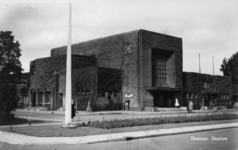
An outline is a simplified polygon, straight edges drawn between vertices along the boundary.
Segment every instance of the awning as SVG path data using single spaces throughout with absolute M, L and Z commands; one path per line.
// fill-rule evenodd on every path
M 179 91 L 177 92 L 182 91 L 184 90 L 181 88 L 176 88 L 162 87 L 148 87 L 147 90 L 150 91 Z

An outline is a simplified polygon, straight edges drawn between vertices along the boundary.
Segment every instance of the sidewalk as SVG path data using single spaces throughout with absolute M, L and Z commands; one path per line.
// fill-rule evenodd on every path
M 162 114 L 160 113 L 165 114 L 184 113 L 187 113 L 187 111 L 171 111 L 159 112 L 155 112 L 139 111 L 128 111 L 120 110 L 122 111 L 118 110 L 120 111 L 103 111 L 91 112 L 87 113 L 84 111 L 77 111 L 78 113 L 77 115 L 81 116 L 90 115 L 99 115 L 116 114 L 159 114 L 157 113 Z M 22 109 L 16 109 L 17 112 L 25 112 L 40 113 L 59 114 L 63 114 L 66 112 L 62 111 L 29 111 Z M 201 113 L 212 112 L 217 111 L 215 110 L 195 110 L 192 112 L 197 112 Z M 223 111 L 234 111 L 237 109 L 228 109 L 226 110 L 220 110 Z M 219 109 L 218 111 L 220 111 Z
M 161 129 L 145 131 L 130 132 L 122 133 L 109 134 L 78 137 L 36 137 L 23 135 L 19 134 L 0 131 L 0 141 L 3 142 L 14 144 L 21 144 L 30 145 L 34 144 L 38 145 L 57 144 L 89 144 L 107 142 L 124 141 L 133 139 L 144 138 L 159 136 L 163 136 L 177 134 L 189 133 L 201 131 L 217 130 L 218 129 L 233 128 L 238 127 L 238 123 L 230 123 L 226 124 L 222 124 L 210 125 L 201 126 L 185 127 L 177 128 L 165 129 Z

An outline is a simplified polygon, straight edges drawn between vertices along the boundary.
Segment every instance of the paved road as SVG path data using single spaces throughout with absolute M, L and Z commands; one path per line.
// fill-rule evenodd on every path
M 87 121 L 92 120 L 90 121 L 99 120 L 106 120 L 123 119 L 142 118 L 164 117 L 181 116 L 186 116 L 205 115 L 212 114 L 210 115 L 216 114 L 229 113 L 233 113 L 238 114 L 238 111 L 236 110 L 229 111 L 225 110 L 218 110 L 220 111 L 212 112 L 208 112 L 190 113 L 161 113 L 143 114 L 114 114 L 96 115 L 80 115 L 80 114 L 75 117 L 74 120 L 75 121 L 79 120 L 80 121 Z M 37 118 L 40 120 L 46 120 L 59 121 L 63 122 L 64 120 L 64 114 L 52 114 L 48 113 L 30 112 L 15 112 L 16 115 L 22 117 L 30 119 L 33 118 Z
M 137 150 L 159 150 L 157 149 L 164 150 L 238 150 L 237 136 L 238 134 L 238 128 L 234 128 L 230 129 L 227 129 L 195 133 L 166 136 L 156 137 L 152 138 L 140 139 L 128 141 L 116 142 L 107 143 L 89 144 L 64 145 L 13 145 L 4 143 L 0 143 L 0 150 L 42 150 L 40 149 L 49 150 L 74 150 L 78 149 L 83 150 Z

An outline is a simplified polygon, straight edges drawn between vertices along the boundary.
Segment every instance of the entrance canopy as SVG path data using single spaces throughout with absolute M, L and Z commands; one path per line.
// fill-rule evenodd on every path
M 150 87 L 146 89 L 149 91 L 177 91 L 178 92 L 184 90 L 181 88 L 176 88 L 162 87 Z

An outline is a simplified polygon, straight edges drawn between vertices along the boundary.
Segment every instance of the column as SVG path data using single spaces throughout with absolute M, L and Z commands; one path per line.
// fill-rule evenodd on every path
M 53 90 L 54 92 L 53 87 L 50 92 L 50 110 L 53 110 Z
M 35 107 L 38 107 L 38 92 L 36 90 L 36 100 Z
M 66 98 L 66 93 L 63 93 L 63 106 L 62 106 L 65 110 Z
M 34 92 L 30 91 L 29 98 L 29 107 L 31 107 L 32 101 L 33 95 L 32 97 L 33 93 Z
M 45 91 L 43 91 L 42 98 L 42 107 L 45 107 Z
M 57 108 L 57 102 L 58 96 L 57 95 L 56 88 L 53 88 L 53 109 L 56 110 Z
M 56 82 L 55 86 L 55 90 L 54 93 L 55 91 L 55 96 L 54 105 L 55 109 L 58 109 L 60 107 L 59 104 L 59 75 L 57 72 L 56 77 L 56 81 L 54 82 Z
M 203 99 L 202 97 L 201 108 L 204 107 L 204 97 Z

